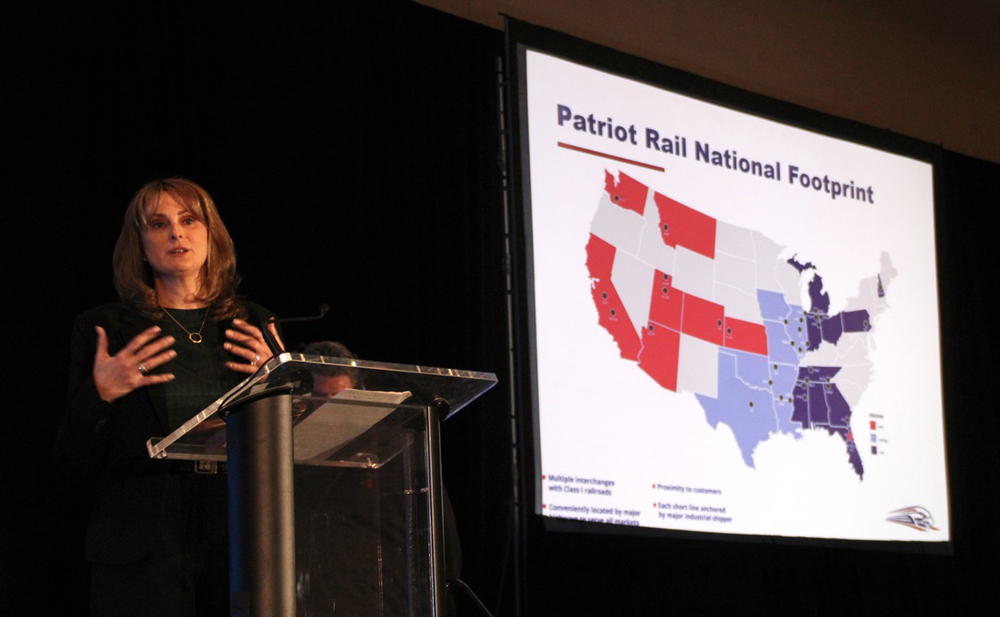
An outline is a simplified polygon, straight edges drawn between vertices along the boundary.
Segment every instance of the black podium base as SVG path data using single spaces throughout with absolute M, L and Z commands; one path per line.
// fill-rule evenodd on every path
M 230 583 L 231 615 L 251 617 L 294 617 L 296 612 L 293 461 L 291 397 L 286 393 L 252 401 L 232 413 L 227 418 L 227 442 L 229 478 L 230 554 Z

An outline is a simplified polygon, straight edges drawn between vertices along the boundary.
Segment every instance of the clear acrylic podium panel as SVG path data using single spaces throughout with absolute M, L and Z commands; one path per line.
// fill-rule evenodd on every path
M 147 445 L 152 458 L 226 461 L 226 425 L 221 416 L 268 392 L 283 391 L 292 396 L 295 504 L 296 594 L 298 615 L 424 615 L 432 605 L 429 502 L 428 404 L 443 401 L 442 419 L 456 412 L 497 383 L 493 374 L 286 353 L 270 360 L 259 372 L 234 388 L 165 438 L 151 439 Z M 326 370 L 349 371 L 357 387 L 328 398 L 312 395 L 312 374 Z
M 432 602 L 429 504 L 425 407 L 401 406 L 332 455 L 329 464 L 296 464 L 294 470 L 297 616 L 353 615 L 429 615 Z
M 342 460 L 308 461 L 316 451 L 300 452 L 309 433 L 299 430 L 298 423 L 310 424 L 309 415 L 323 399 L 318 399 L 312 395 L 312 375 L 314 371 L 333 370 L 349 370 L 356 381 L 356 391 L 338 394 L 337 400 L 345 405 L 351 403 L 353 407 L 371 407 L 371 419 L 403 404 L 422 407 L 440 401 L 444 402 L 441 420 L 445 420 L 496 384 L 496 376 L 491 373 L 396 364 L 291 353 L 284 353 L 267 362 L 259 371 L 213 402 L 166 437 L 149 439 L 147 448 L 152 458 L 222 461 L 226 459 L 225 414 L 256 397 L 280 389 L 287 390 L 291 394 L 296 415 L 295 464 L 351 465 L 350 457 L 341 455 Z M 379 396 L 379 393 L 410 394 L 406 397 Z M 365 414 L 353 408 L 354 415 L 361 423 Z

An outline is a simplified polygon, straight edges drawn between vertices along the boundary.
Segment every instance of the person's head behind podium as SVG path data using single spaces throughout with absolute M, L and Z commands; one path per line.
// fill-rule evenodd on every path
M 362 388 L 360 370 L 355 367 L 328 365 L 316 369 L 312 371 L 313 384 L 312 391 L 314 395 L 329 398 L 346 389 L 351 388 L 357 389 Z M 321 341 L 308 344 L 302 353 L 309 355 L 318 355 L 330 358 L 358 359 L 356 355 L 349 350 L 341 343 L 333 341 Z

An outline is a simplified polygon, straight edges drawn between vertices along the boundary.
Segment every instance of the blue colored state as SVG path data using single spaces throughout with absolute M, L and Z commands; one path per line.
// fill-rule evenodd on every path
M 781 293 L 757 289 L 758 303 L 766 333 L 768 345 L 768 359 L 772 362 L 784 363 L 797 365 L 799 361 L 797 350 L 801 344 L 797 341 L 803 337 L 791 335 L 798 334 L 797 326 L 793 326 L 795 319 L 791 315 L 799 316 L 802 308 L 789 306 Z
M 798 365 L 775 363 L 769 365 L 774 408 L 779 430 L 783 433 L 791 433 L 798 437 L 800 425 L 792 420 L 794 409 L 792 394 L 795 387 L 798 371 Z
M 744 461 L 751 468 L 755 467 L 752 456 L 758 444 L 768 439 L 771 434 L 777 432 L 777 426 L 771 392 L 754 388 L 747 385 L 737 376 L 736 359 L 732 354 L 719 352 L 718 398 L 713 398 L 698 394 L 697 399 L 705 411 L 708 423 L 714 428 L 721 422 L 729 426 L 733 432 Z
M 781 293 L 758 289 L 757 296 L 762 319 L 769 320 L 781 321 L 787 318 L 791 311 L 783 296 Z
M 802 315 L 801 307 L 788 305 L 782 293 L 758 289 L 757 297 L 768 341 L 767 386 L 770 391 L 778 431 L 800 437 L 800 425 L 792 420 L 794 409 L 792 398 L 800 361 L 799 347 L 804 343 L 805 333 L 800 331 L 801 324 L 798 320 Z
M 720 347 L 720 353 L 725 353 L 734 356 L 736 360 L 736 376 L 749 386 L 770 391 L 769 360 L 761 355 L 735 350 L 724 350 Z
M 784 329 L 789 339 L 795 345 L 788 345 L 793 349 L 797 359 L 802 357 L 809 349 L 808 344 L 808 328 L 806 324 L 806 315 L 800 306 L 792 305 L 790 308 L 792 312 L 784 325 Z
M 772 362 L 783 363 L 797 365 L 799 362 L 795 347 L 791 345 L 787 334 L 785 325 L 781 322 L 775 321 L 764 321 L 764 324 L 768 342 L 768 359 Z

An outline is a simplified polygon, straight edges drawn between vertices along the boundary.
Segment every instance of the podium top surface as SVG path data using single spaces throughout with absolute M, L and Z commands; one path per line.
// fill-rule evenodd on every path
M 225 457 L 224 446 L 212 448 L 212 443 L 224 444 L 224 418 L 228 413 L 257 398 L 277 394 L 291 394 L 295 408 L 306 406 L 311 410 L 330 401 L 335 407 L 369 407 L 374 423 L 399 406 L 420 407 L 435 405 L 439 409 L 442 419 L 446 419 L 467 405 L 496 384 L 498 378 L 492 373 L 319 356 L 285 352 L 269 360 L 257 372 L 217 399 L 166 437 L 149 439 L 147 448 L 152 458 L 218 459 Z M 351 383 L 351 390 L 329 398 L 313 389 L 314 378 L 330 375 L 347 375 Z

